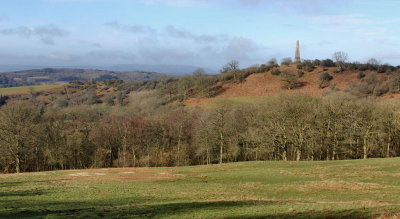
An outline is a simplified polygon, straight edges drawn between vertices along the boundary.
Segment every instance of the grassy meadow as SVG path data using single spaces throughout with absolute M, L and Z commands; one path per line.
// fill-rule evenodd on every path
M 373 218 L 383 216 L 389 218 L 400 213 L 400 158 L 372 159 L 365 160 L 306 162 L 244 162 L 219 165 L 167 168 L 134 168 L 78 170 L 0 175 L 0 218 L 55 218 L 62 217 L 94 218 L 109 217 L 136 218 L 146 217 L 157 218 L 319 218 Z

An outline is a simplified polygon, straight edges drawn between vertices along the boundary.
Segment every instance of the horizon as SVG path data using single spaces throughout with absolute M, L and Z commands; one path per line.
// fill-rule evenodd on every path
M 266 63 L 271 58 L 281 59 L 287 57 L 294 59 L 296 41 L 300 40 L 300 54 L 302 59 L 332 59 L 332 54 L 337 51 L 345 51 L 349 56 L 349 62 L 364 62 L 373 57 L 383 64 L 400 65 L 400 57 L 398 40 L 400 19 L 395 16 L 400 6 L 395 0 L 378 1 L 342 0 L 331 1 L 315 0 L 302 1 L 298 0 L 272 2 L 259 0 L 219 0 L 215 1 L 205 0 L 28 0 L 13 1 L 5 0 L 0 2 L 0 65 L 31 66 L 101 66 L 124 65 L 173 65 L 194 66 L 214 70 L 218 70 L 230 60 L 238 60 L 241 68 L 256 64 Z

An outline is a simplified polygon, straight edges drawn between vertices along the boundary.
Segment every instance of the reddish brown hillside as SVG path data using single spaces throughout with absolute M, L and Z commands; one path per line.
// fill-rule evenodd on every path
M 281 81 L 279 77 L 271 74 L 271 72 L 253 74 L 247 77 L 245 81 L 241 83 L 226 83 L 222 85 L 221 92 L 214 98 L 193 98 L 186 101 L 184 105 L 191 106 L 201 105 L 215 98 L 223 98 L 246 96 L 258 96 L 275 95 L 283 92 L 286 93 L 298 93 L 316 96 L 321 96 L 330 90 L 329 86 L 323 89 L 319 88 L 319 74 L 323 71 L 323 67 L 319 67 L 310 72 L 303 71 L 304 75 L 298 80 L 303 82 L 304 86 L 291 90 L 286 90 L 281 88 Z M 334 78 L 329 82 L 334 84 L 338 89 L 342 90 L 350 86 L 354 83 L 361 81 L 357 77 L 359 71 L 346 71 L 339 73 L 334 73 L 336 67 L 328 68 L 326 69 Z M 279 70 L 290 69 L 297 73 L 297 70 L 295 66 L 285 67 L 287 66 L 282 66 Z M 378 74 L 379 78 L 387 74 Z M 365 71 L 364 74 L 368 75 L 370 71 Z

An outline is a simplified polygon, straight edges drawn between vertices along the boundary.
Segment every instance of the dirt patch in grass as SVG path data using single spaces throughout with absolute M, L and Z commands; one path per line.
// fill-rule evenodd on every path
M 240 187 L 245 188 L 256 188 L 260 186 L 261 185 L 263 184 L 259 182 L 247 182 L 245 183 L 240 183 Z
M 282 174 L 286 174 L 304 176 L 310 176 L 317 177 L 321 179 L 330 179 L 332 178 L 343 177 L 356 179 L 360 178 L 367 179 L 371 179 L 379 177 L 395 177 L 396 173 L 394 174 L 379 170 L 380 169 L 370 165 L 364 166 L 354 166 L 345 165 L 341 166 L 317 167 L 312 170 L 306 170 L 308 171 L 300 170 L 293 170 L 281 169 L 280 172 Z M 399 175 L 400 177 L 400 172 Z
M 356 191 L 377 190 L 387 188 L 387 186 L 383 186 L 379 184 L 375 183 L 350 182 L 344 181 L 328 180 L 324 180 L 322 181 L 318 181 L 302 182 L 302 185 L 300 185 L 296 186 L 296 189 L 303 192 L 309 192 L 322 191 L 320 190 L 327 191 L 333 191 L 331 192 L 340 191 Z
M 391 219 L 400 218 L 400 212 L 398 213 L 381 213 L 383 214 L 376 218 L 379 219 Z
M 96 181 L 132 181 L 136 180 L 145 181 L 150 181 L 167 180 L 172 179 L 184 176 L 181 174 L 173 174 L 170 170 L 162 169 L 156 169 L 134 168 L 116 168 L 114 169 L 96 169 L 81 171 L 76 171 L 70 172 L 66 176 L 67 178 L 71 178 L 75 180 Z

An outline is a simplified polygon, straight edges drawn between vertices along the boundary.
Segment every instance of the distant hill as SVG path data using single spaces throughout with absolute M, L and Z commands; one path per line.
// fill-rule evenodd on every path
M 116 65 L 108 67 L 104 67 L 105 70 L 118 71 L 140 71 L 151 72 L 155 72 L 173 75 L 178 75 L 191 74 L 195 71 L 201 67 L 192 66 L 180 65 L 153 65 L 135 64 L 129 65 L 125 64 L 127 65 Z M 202 69 L 207 73 L 211 74 L 212 73 L 216 73 L 217 71 L 205 68 Z
M 111 71 L 126 72 L 155 72 L 164 74 L 177 75 L 191 74 L 195 71 L 200 68 L 196 66 L 178 65 L 157 65 L 135 64 L 119 64 L 121 65 L 103 66 L 37 66 L 31 65 L 33 66 L 28 66 L 0 65 L 0 72 L 5 72 L 24 71 L 32 69 L 37 69 L 52 68 L 61 69 L 65 68 L 72 69 L 94 69 Z M 203 68 L 206 73 L 212 74 L 218 72 L 215 70 Z
M 0 87 L 6 87 L 21 86 L 41 84 L 52 84 L 67 83 L 71 81 L 101 81 L 111 79 L 118 79 L 126 81 L 148 81 L 160 78 L 166 75 L 152 72 L 121 72 L 104 70 L 82 69 L 60 68 L 45 68 L 43 69 L 35 69 L 19 71 L 6 72 L 0 73 Z

